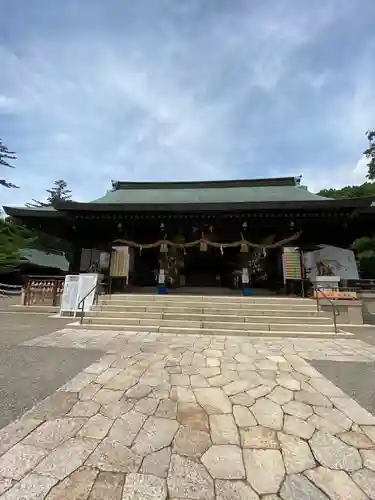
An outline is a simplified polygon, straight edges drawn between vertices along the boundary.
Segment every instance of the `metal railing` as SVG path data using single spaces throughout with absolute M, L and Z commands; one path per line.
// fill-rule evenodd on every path
M 93 286 L 79 302 L 77 308 L 78 311 L 81 311 L 80 319 L 80 323 L 82 326 L 84 319 L 85 315 L 85 311 L 84 306 L 85 306 L 85 302 L 89 295 L 94 292 L 94 295 L 93 304 L 97 305 L 100 293 L 100 289 L 102 289 L 103 285 L 102 279 Z
M 315 294 L 316 298 L 317 310 L 317 314 L 319 317 L 320 313 L 320 293 L 324 298 L 330 305 L 332 309 L 333 320 L 334 326 L 334 333 L 337 334 L 338 332 L 337 322 L 337 318 L 340 314 L 340 312 L 336 305 L 335 305 L 334 301 L 325 294 L 324 290 L 318 287 L 314 287 Z

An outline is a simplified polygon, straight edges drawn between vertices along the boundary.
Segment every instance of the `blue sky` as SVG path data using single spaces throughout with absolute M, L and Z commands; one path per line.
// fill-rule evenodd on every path
M 21 204 L 32 198 L 43 199 L 45 191 L 55 179 L 67 179 L 75 200 L 95 199 L 109 189 L 111 179 L 130 180 L 189 180 L 301 175 L 311 190 L 363 182 L 366 169 L 361 153 L 366 146 L 365 130 L 375 126 L 375 61 L 374 0 L 266 0 L 63 0 L 0 0 L 0 135 L 8 147 L 18 152 L 17 169 L 5 172 L 8 178 L 22 189 L 0 191 L 0 204 Z

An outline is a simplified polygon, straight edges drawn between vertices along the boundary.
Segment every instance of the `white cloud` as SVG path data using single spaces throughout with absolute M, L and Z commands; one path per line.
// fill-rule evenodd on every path
M 43 198 L 45 189 L 57 178 L 66 178 L 76 200 L 88 200 L 98 197 L 109 187 L 111 179 L 150 180 L 241 178 L 257 176 L 305 174 L 305 180 L 314 188 L 350 183 L 349 179 L 360 179 L 360 172 L 354 166 L 363 147 L 363 135 L 374 115 L 370 102 L 375 102 L 371 76 L 374 72 L 372 58 L 356 62 L 358 73 L 350 76 L 356 90 L 336 93 L 331 87 L 336 75 L 329 61 L 323 68 L 307 61 L 324 36 L 332 31 L 332 23 L 342 19 L 350 20 L 344 6 L 338 14 L 334 0 L 323 1 L 310 7 L 302 1 L 273 1 L 268 6 L 245 0 L 210 9 L 211 2 L 192 0 L 188 7 L 172 0 L 164 0 L 162 10 L 149 0 L 118 6 L 115 1 L 75 5 L 73 23 L 68 0 L 59 6 L 59 24 L 55 25 L 47 18 L 34 25 L 25 26 L 13 42 L 0 46 L 0 63 L 3 73 L 0 83 L 0 133 L 9 146 L 18 152 L 17 170 L 6 173 L 13 182 L 22 186 L 21 190 L 0 192 L 0 204 L 22 203 L 30 198 Z M 315 112 L 320 119 L 313 124 L 307 117 L 309 99 L 319 99 L 323 98 Z M 324 160 L 316 156 L 323 135 L 332 138 Z M 306 148 L 303 164 L 294 149 L 301 149 Z M 279 142 L 287 144 L 281 155 Z M 316 170 L 322 173 L 317 181 Z

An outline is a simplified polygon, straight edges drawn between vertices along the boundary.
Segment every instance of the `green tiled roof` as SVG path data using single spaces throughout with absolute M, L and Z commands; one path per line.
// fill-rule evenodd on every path
M 92 203 L 105 204 L 176 204 L 229 203 L 307 201 L 320 201 L 329 199 L 312 193 L 305 188 L 292 182 L 285 182 L 289 178 L 279 180 L 279 184 L 270 180 L 264 182 L 246 181 L 170 183 L 114 183 L 114 189 L 108 192 L 102 197 L 92 201 Z
M 27 262 L 35 266 L 58 269 L 62 271 L 67 272 L 69 268 L 69 263 L 63 254 L 59 253 L 51 252 L 47 252 L 35 249 L 30 248 L 26 249 L 23 249 L 21 253 L 22 260 Z

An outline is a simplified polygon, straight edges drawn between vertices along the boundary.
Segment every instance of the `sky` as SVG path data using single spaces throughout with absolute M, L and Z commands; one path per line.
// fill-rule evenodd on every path
M 361 153 L 367 146 L 365 131 L 375 126 L 375 61 L 374 0 L 198 0 L 0 0 L 0 136 L 8 148 L 17 152 L 16 169 L 0 171 L 0 175 L 19 185 L 20 189 L 0 189 L 0 205 L 21 205 L 32 198 L 43 199 L 55 179 L 66 179 L 76 201 L 88 201 L 102 196 L 114 180 L 210 180 L 302 175 L 310 190 L 362 183 L 366 173 L 366 163 Z

